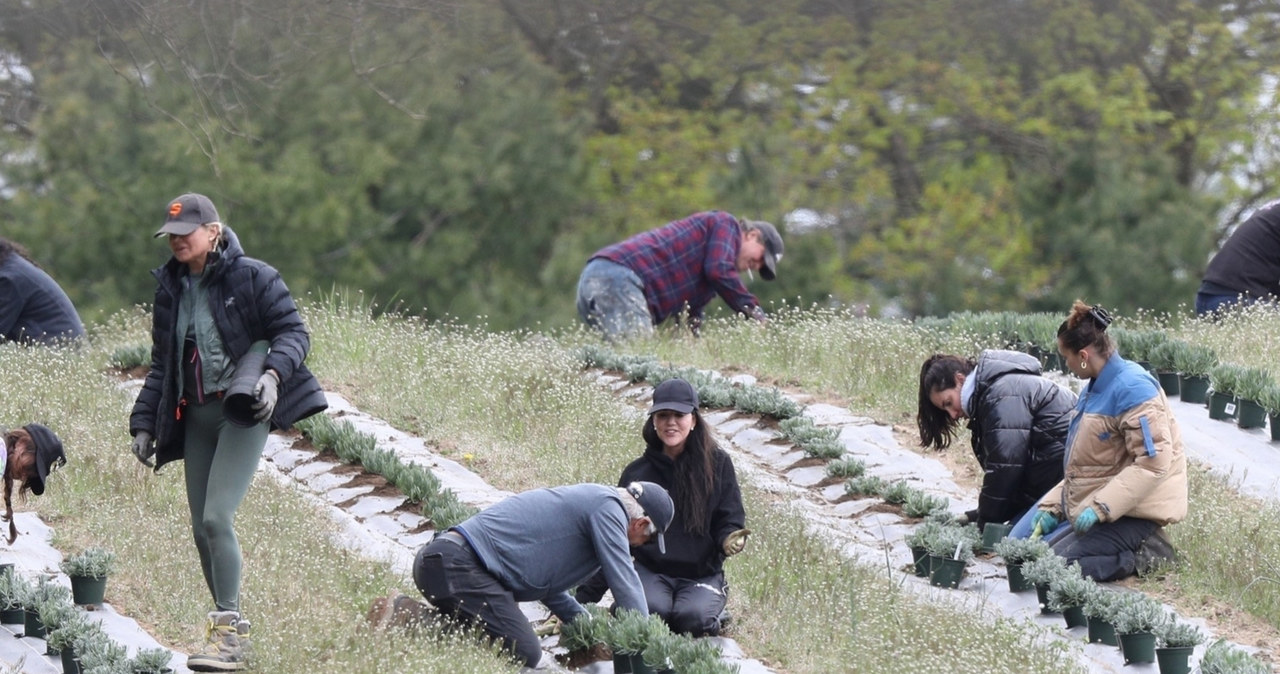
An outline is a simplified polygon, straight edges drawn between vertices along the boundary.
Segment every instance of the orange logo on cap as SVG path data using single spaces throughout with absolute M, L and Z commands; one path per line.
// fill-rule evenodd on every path
M 174 202 L 169 208 L 168 214 L 170 218 L 177 217 L 182 211 L 182 204 L 179 202 Z

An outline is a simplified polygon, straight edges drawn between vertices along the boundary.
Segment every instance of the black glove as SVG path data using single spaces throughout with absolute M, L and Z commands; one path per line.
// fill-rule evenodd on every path
M 279 379 L 273 370 L 267 370 L 258 380 L 254 390 L 255 401 L 252 405 L 255 420 L 260 423 L 270 419 L 277 403 Z
M 151 434 L 145 431 L 139 431 L 134 435 L 132 445 L 132 451 L 141 463 L 151 468 L 155 467 L 154 463 L 151 459 L 156 454 L 156 448 Z

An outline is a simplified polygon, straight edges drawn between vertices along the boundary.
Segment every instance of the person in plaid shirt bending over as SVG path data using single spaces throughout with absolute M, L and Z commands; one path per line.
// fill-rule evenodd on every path
M 577 289 L 577 310 L 583 321 L 602 332 L 609 341 L 653 334 L 654 327 L 687 307 L 690 328 L 696 333 L 707 305 L 717 294 L 737 312 L 761 322 L 768 321 L 755 296 L 748 291 L 739 274 L 758 270 L 765 280 L 773 280 L 785 247 L 776 228 L 768 222 L 740 219 L 720 210 L 697 213 L 606 247 L 593 254 L 581 274 Z

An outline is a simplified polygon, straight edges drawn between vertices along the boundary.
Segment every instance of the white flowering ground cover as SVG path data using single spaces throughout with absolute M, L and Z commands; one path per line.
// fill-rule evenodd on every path
M 620 406 L 613 393 L 584 378 L 571 348 L 590 338 L 585 334 L 489 333 L 476 329 L 370 316 L 366 309 L 331 302 L 306 308 L 314 342 L 310 363 L 327 388 L 347 395 L 357 406 L 416 436 L 500 489 L 515 491 L 548 484 L 615 481 L 623 465 L 640 452 L 638 410 Z M 1009 671 L 1014 672 L 1085 671 L 1076 649 L 1044 636 L 1045 629 L 946 605 L 902 588 L 888 557 L 876 564 L 852 561 L 828 540 L 811 534 L 805 504 L 764 486 L 745 493 L 753 530 L 752 555 L 733 559 L 735 638 L 748 654 L 783 672 Z M 119 553 L 122 570 L 109 586 L 108 602 L 147 627 L 161 642 L 186 651 L 198 640 L 207 600 L 190 541 L 178 469 L 149 476 L 129 454 L 125 419 L 131 399 L 103 366 L 113 349 L 145 341 L 146 316 L 138 311 L 95 329 L 90 346 L 75 353 L 0 347 L 0 379 L 30 384 L 0 388 L 4 424 L 40 419 L 59 430 L 74 463 L 55 477 L 48 494 L 30 503 L 55 528 L 54 543 L 63 552 L 103 544 Z M 466 672 L 514 671 L 504 660 L 460 637 L 441 643 L 366 633 L 360 616 L 370 600 L 404 578 L 386 565 L 368 561 L 331 543 L 335 527 L 313 502 L 270 480 L 257 481 L 237 521 L 246 558 L 245 605 L 255 622 L 255 643 L 264 672 Z M 985 344 L 981 338 L 929 334 L 911 326 L 818 313 L 781 317 L 764 330 L 731 322 L 708 324 L 701 340 L 663 338 L 630 347 L 674 361 L 731 372 L 748 370 L 765 381 L 838 403 L 885 424 L 903 426 L 912 413 L 917 365 L 932 350 L 970 351 Z M 1204 475 L 1193 484 L 1193 517 L 1170 532 L 1189 561 L 1163 582 L 1175 605 L 1216 602 L 1235 606 L 1237 618 L 1274 626 L 1277 592 L 1266 571 L 1275 568 L 1279 535 L 1274 505 L 1241 499 L 1227 484 Z M 1254 553 L 1248 564 L 1239 559 L 1242 548 Z

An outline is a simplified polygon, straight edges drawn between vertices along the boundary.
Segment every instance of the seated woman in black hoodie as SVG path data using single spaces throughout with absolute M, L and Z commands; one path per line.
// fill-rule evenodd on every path
M 962 419 L 967 419 L 973 451 L 984 473 L 977 509 L 966 513 L 967 519 L 982 526 L 989 522 L 1003 523 L 1017 521 L 1034 508 L 1041 497 L 1062 480 L 1064 443 L 1077 396 L 1041 375 L 1039 361 L 1025 353 L 1001 350 L 985 350 L 976 361 L 953 355 L 934 354 L 921 367 L 917 421 L 922 447 L 946 448 L 955 437 Z M 1024 539 L 1031 533 L 1028 527 L 1015 526 L 1009 536 Z
M 635 567 L 644 588 L 650 613 L 661 616 L 674 632 L 698 636 L 719 634 L 726 616 L 727 586 L 723 570 L 723 560 L 743 550 L 749 530 L 745 529 L 745 515 L 734 467 L 729 455 L 716 445 L 698 411 L 698 396 L 691 383 L 679 378 L 661 382 L 654 391 L 652 404 L 642 432 L 646 445 L 645 454 L 624 468 L 618 485 L 625 485 L 635 481 L 651 481 L 667 489 L 674 501 L 676 517 L 665 535 L 665 554 L 654 542 L 634 549 Z M 607 586 L 599 574 L 578 589 L 576 599 L 582 603 L 599 601 Z

